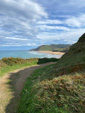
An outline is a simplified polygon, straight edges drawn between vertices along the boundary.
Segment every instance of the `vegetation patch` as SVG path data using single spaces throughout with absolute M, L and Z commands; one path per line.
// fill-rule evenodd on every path
M 16 69 L 20 69 L 21 68 L 30 66 L 35 65 L 41 64 L 49 62 L 56 62 L 59 60 L 55 58 L 41 58 L 43 59 L 37 58 L 25 59 L 19 58 L 15 58 L 11 57 L 9 58 L 4 58 L 1 60 L 0 61 L 0 76 L 2 76 L 6 73 L 12 71 Z
M 32 89 L 34 93 L 36 88 L 37 92 L 38 91 L 35 96 L 34 99 L 36 103 L 35 106 L 35 110 L 41 113 L 46 113 L 44 112 L 50 113 L 48 112 L 53 113 L 57 113 L 59 112 L 64 113 L 62 112 L 69 113 L 67 112 L 72 113 L 84 113 L 84 109 L 83 109 L 85 104 L 85 100 L 82 100 L 82 98 L 84 99 L 85 88 L 84 87 L 85 80 L 83 79 L 85 79 L 85 75 L 80 74 L 78 75 L 75 74 L 74 76 L 65 76 L 53 79 L 54 80 L 48 81 L 43 81 L 33 87 L 35 88 Z
M 53 79 L 49 80 L 48 74 L 47 77 L 45 71 L 47 71 L 48 65 L 47 67 L 40 69 L 36 70 L 30 78 L 28 78 L 28 79 L 23 90 L 21 99 L 19 107 L 18 113 L 69 113 L 84 113 L 84 108 L 85 102 L 84 98 L 85 88 L 84 89 L 85 81 L 85 74 L 84 72 L 60 76 L 61 77 L 54 77 Z M 52 66 L 51 64 L 50 68 Z
M 25 59 L 19 58 L 15 58 L 12 57 L 8 58 L 2 58 L 2 61 L 6 64 L 10 66 L 16 65 L 17 64 L 30 63 L 35 63 L 33 62 L 37 63 L 38 62 L 38 58 Z
M 0 68 L 6 66 L 6 65 L 1 59 L 0 62 Z
M 56 62 L 60 59 L 52 58 L 41 58 L 38 60 L 38 64 L 41 64 L 49 62 Z
M 21 98 L 19 106 L 18 113 L 85 113 L 85 73 L 85 34 L 81 36 L 79 40 L 76 44 L 72 45 L 68 52 L 64 55 L 62 57 L 56 64 L 45 67 L 41 69 L 35 71 L 28 79 L 26 83 L 22 92 Z
M 85 70 L 85 64 L 79 64 L 75 65 L 66 67 L 68 66 L 66 66 L 57 71 L 57 76 L 68 74 L 72 74 L 76 72 L 81 72 Z

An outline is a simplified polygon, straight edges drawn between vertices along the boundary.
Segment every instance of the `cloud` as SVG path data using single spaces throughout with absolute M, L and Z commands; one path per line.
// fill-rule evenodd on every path
M 71 15 L 75 15 L 75 16 L 81 13 L 84 13 L 85 12 L 84 8 L 85 10 L 85 0 L 75 0 L 75 3 L 74 0 L 52 0 L 50 3 L 49 0 L 33 0 L 36 1 L 42 4 L 43 6 L 44 8 L 45 6 L 46 11 L 47 11 L 51 18 L 56 18 L 58 16 L 65 15 L 65 16 L 70 15 L 73 16 Z
M 44 9 L 41 5 L 37 3 L 32 1 L 33 0 L 22 0 L 24 1 L 18 0 L 0 0 L 0 40 L 2 40 L 2 44 L 4 39 L 4 43 L 8 43 L 8 41 L 9 41 L 10 44 L 12 42 L 8 39 L 13 40 L 18 41 L 18 40 L 23 41 L 27 40 L 28 39 L 26 38 L 31 39 L 29 38 L 34 39 L 35 35 L 36 35 L 37 31 L 35 24 L 38 21 L 43 18 L 47 18 L 48 15 L 47 14 L 44 10 Z M 23 37 L 19 38 L 18 37 L 22 36 Z M 14 38 L 15 36 L 16 38 Z M 21 42 L 17 42 L 19 43 Z
M 38 21 L 37 23 L 40 25 L 46 26 L 49 25 L 54 25 L 54 27 L 57 28 L 55 26 L 58 25 L 59 26 L 60 25 L 64 26 L 62 25 L 66 25 L 72 27 L 84 27 L 85 25 L 85 14 L 81 14 L 77 16 L 71 16 L 69 17 L 68 15 L 66 19 L 62 20 L 57 20 L 59 19 L 54 20 L 50 20 Z M 61 28 L 62 28 L 62 27 L 61 26 Z
M 59 43 L 73 43 L 77 41 L 79 36 L 81 36 L 85 31 L 85 8 L 85 3 L 84 5 L 85 0 L 75 0 L 75 3 L 74 0 L 52 0 L 50 3 L 49 0 L 0 0 L 0 46 L 23 46 L 37 46 L 42 44 Z
M 22 0 L 24 1 L 18 0 L 0 0 L 0 8 L 1 14 L 3 11 L 3 14 L 11 16 L 11 18 L 15 18 L 15 17 L 23 19 L 28 18 L 28 19 L 32 19 L 32 21 L 36 21 L 36 19 L 39 19 L 44 16 L 47 17 L 47 15 L 44 10 L 38 3 L 34 2 L 31 0 Z
M 22 44 L 15 43 L 17 44 L 11 43 L 12 44 L 6 43 L 8 44 L 0 44 L 0 47 L 6 46 L 4 47 L 16 46 L 38 46 L 34 43 L 29 43 L 21 45 Z
M 43 21 L 38 21 L 37 24 L 42 24 L 40 25 L 45 24 L 61 24 L 63 23 L 59 20 L 45 20 Z
M 68 43 L 72 44 L 72 43 L 76 42 L 81 35 L 85 32 L 85 14 L 81 14 L 77 16 L 72 16 L 68 18 L 67 16 L 67 18 L 63 20 L 58 20 L 58 19 L 55 21 L 59 21 L 60 22 L 59 26 L 58 23 L 56 24 L 55 25 L 53 21 L 55 20 L 53 20 L 48 21 L 50 20 L 39 22 L 39 25 L 38 26 L 41 31 L 40 32 L 37 36 L 37 38 L 43 40 L 53 42 L 51 41 L 56 40 L 56 44 L 59 39 L 61 43 L 61 41 L 62 39 L 64 44 L 64 42 Z M 50 21 L 52 22 L 50 25 Z
M 25 45 L 30 46 L 37 46 L 37 44 L 35 43 L 28 43 Z
M 85 14 L 82 14 L 76 17 L 72 17 L 66 20 L 65 22 L 68 26 L 75 27 L 84 27 L 85 25 Z
M 67 27 L 61 26 L 55 26 L 43 25 L 38 25 L 40 26 L 36 26 L 40 29 L 45 31 L 49 30 L 47 31 L 52 30 L 62 30 L 67 31 L 71 30 Z
M 37 38 L 42 40 L 43 41 L 50 41 L 52 44 L 52 42 L 54 39 L 56 44 L 58 40 L 63 41 L 63 43 L 67 43 L 72 44 L 76 42 L 81 35 L 82 34 L 85 32 L 85 28 L 83 29 L 70 29 L 70 31 L 57 32 L 53 33 L 45 32 L 39 33 L 37 36 Z
M 23 38 L 25 39 L 19 38 L 11 37 L 7 37 L 4 39 L 16 40 L 22 41 L 23 40 L 29 40 L 27 39 Z

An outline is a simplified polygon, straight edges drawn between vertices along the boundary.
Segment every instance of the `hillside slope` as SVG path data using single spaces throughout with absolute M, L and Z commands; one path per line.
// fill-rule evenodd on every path
M 72 46 L 71 47 L 69 51 L 59 60 L 56 64 L 45 67 L 41 69 L 35 71 L 28 79 L 23 90 L 22 94 L 18 111 L 18 113 L 85 113 L 85 86 L 84 88 L 85 84 L 85 34 L 83 34 L 80 38 L 78 42 Z
M 79 38 L 78 42 L 71 46 L 69 51 L 65 54 L 63 55 L 58 64 L 60 65 L 63 64 L 64 66 L 73 65 L 81 63 L 85 63 L 85 34 L 84 34 Z
M 67 52 L 69 49 L 70 45 L 68 44 L 54 44 L 50 45 L 44 45 L 40 46 L 37 48 L 30 50 L 33 51 L 50 51 L 63 52 Z

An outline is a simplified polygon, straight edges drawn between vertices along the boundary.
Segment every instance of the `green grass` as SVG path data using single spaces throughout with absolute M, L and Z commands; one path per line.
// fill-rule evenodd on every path
M 35 65 L 41 64 L 49 62 L 56 62 L 60 59 L 52 58 L 40 58 L 42 59 L 38 58 L 24 59 L 19 58 L 15 58 L 9 57 L 11 58 L 4 58 L 1 60 L 0 61 L 0 76 L 2 76 L 7 73 L 11 71 L 13 71 L 17 69 L 19 69 L 30 66 Z
M 65 66 L 69 66 L 78 64 L 85 63 L 85 43 L 77 42 L 77 43 L 71 46 L 69 51 L 64 55 L 63 56 L 60 60 L 58 64 L 57 66 L 56 64 L 56 69 L 58 67 L 62 68 L 61 67 Z
M 38 59 L 39 58 L 33 58 L 35 59 L 31 58 L 33 59 L 27 59 L 15 58 L 12 57 L 8 58 L 2 58 L 4 59 L 0 60 L 1 64 L 0 67 L 1 65 L 0 70 L 0 76 L 2 76 L 7 73 L 11 71 L 13 71 L 17 69 L 19 69 L 30 66 L 35 65 L 37 65 Z
M 2 76 L 7 73 L 13 71 L 17 69 L 19 69 L 30 66 L 35 65 L 37 65 L 36 61 L 35 63 L 29 63 L 19 64 L 11 66 L 7 66 L 3 67 L 0 68 L 0 76 Z
M 69 113 L 84 113 L 84 108 L 83 110 L 84 104 L 84 100 L 81 98 L 84 98 L 85 89 L 84 88 L 85 78 L 84 80 L 85 74 L 84 72 L 71 74 L 65 75 L 58 77 L 51 77 L 48 75 L 49 71 L 48 68 L 51 68 L 55 65 L 51 65 L 46 67 L 45 67 L 41 69 L 36 70 L 28 79 L 22 92 L 21 100 L 20 101 L 18 113 Z
M 54 65 L 51 65 L 35 71 L 34 72 L 28 79 L 26 83 L 22 92 L 21 99 L 20 98 L 19 108 L 17 113 L 85 113 L 85 96 L 84 98 L 85 92 L 85 53 L 85 38 L 84 36 L 83 41 L 79 41 L 71 47 L 69 51 Z
M 84 87 L 85 83 L 85 74 L 84 70 L 85 68 L 85 64 L 83 63 L 84 64 L 79 64 L 67 67 L 66 66 L 56 71 L 56 68 L 55 68 L 57 64 L 51 65 L 35 71 L 34 72 L 27 81 L 22 92 L 21 100 L 20 101 L 18 113 L 84 113 L 85 111 L 84 107 L 85 103 L 84 99 L 85 89 Z

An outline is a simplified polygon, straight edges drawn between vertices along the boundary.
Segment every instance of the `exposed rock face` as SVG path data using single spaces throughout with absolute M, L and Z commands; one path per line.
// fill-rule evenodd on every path
M 85 33 L 79 38 L 78 42 L 85 42 Z

